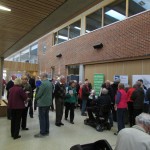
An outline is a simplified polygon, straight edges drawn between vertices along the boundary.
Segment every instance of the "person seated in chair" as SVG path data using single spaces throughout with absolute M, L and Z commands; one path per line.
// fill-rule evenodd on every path
M 105 88 L 103 88 L 101 92 L 101 96 L 97 98 L 99 99 L 95 100 L 95 105 L 91 107 L 88 107 L 87 110 L 89 118 L 90 121 L 94 121 L 95 119 L 93 113 L 95 113 L 99 110 L 101 106 L 106 105 L 108 105 L 109 107 L 109 104 L 111 109 L 111 99 L 109 95 L 108 94 L 108 90 Z

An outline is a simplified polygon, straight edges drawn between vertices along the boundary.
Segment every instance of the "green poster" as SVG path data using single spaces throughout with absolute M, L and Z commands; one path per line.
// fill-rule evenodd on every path
M 97 97 L 98 96 L 102 85 L 104 82 L 104 74 L 94 74 L 94 89 L 96 93 Z

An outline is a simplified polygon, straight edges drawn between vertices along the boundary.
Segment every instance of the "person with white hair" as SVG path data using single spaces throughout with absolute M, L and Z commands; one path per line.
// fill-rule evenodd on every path
M 61 75 L 60 78 L 60 79 L 55 85 L 55 89 L 54 94 L 55 98 L 56 112 L 56 120 L 55 125 L 58 127 L 63 126 L 61 125 L 65 125 L 61 122 L 63 114 L 64 103 L 66 92 L 65 82 L 66 82 L 65 76 Z
M 22 113 L 25 108 L 25 102 L 27 99 L 27 94 L 23 91 L 22 84 L 22 80 L 18 78 L 17 77 L 14 81 L 14 86 L 10 89 L 9 93 L 8 102 L 8 108 L 11 109 L 11 134 L 12 138 L 17 139 L 21 137 L 19 134 L 21 122 L 21 119 Z
M 118 135 L 116 145 L 115 150 L 150 150 L 150 114 L 142 113 L 140 115 L 136 116 L 135 121 L 136 121 L 136 125 L 135 125 L 131 128 L 126 128 L 121 130 Z

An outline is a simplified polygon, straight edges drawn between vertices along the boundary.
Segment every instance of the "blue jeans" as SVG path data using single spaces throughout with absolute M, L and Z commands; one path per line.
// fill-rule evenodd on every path
M 85 113 L 87 101 L 88 100 L 82 99 L 82 107 L 81 112 L 82 114 Z
M 49 132 L 49 106 L 44 106 L 46 107 L 39 107 L 39 115 L 40 129 L 40 134 L 45 135 L 43 134 L 48 134 Z
M 125 128 L 125 123 L 124 122 L 125 118 L 126 108 L 117 108 L 117 115 L 118 129 L 118 133 L 121 129 Z

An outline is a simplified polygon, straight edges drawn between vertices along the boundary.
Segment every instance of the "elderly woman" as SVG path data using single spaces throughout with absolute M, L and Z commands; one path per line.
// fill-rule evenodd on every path
M 11 109 L 11 117 L 12 115 L 11 122 L 11 136 L 15 139 L 17 139 L 21 137 L 19 134 L 21 119 L 22 113 L 25 107 L 25 101 L 27 100 L 27 96 L 25 92 L 24 93 L 22 86 L 21 88 L 22 82 L 22 80 L 18 78 L 17 77 L 14 81 L 14 86 L 10 89 L 9 93 L 8 102 L 8 108 Z
M 127 108 L 127 94 L 124 88 L 124 84 L 120 83 L 118 85 L 118 90 L 116 96 L 115 104 L 115 108 L 117 111 L 117 118 L 118 128 L 118 132 L 113 134 L 117 135 L 120 130 L 124 128 L 125 128 L 125 122 L 124 124 L 125 115 Z
M 117 138 L 117 141 L 115 150 L 150 150 L 150 118 L 150 114 L 143 113 L 139 115 L 138 115 L 135 120 L 136 121 L 136 125 L 135 125 L 131 128 L 126 128 L 120 131 Z

